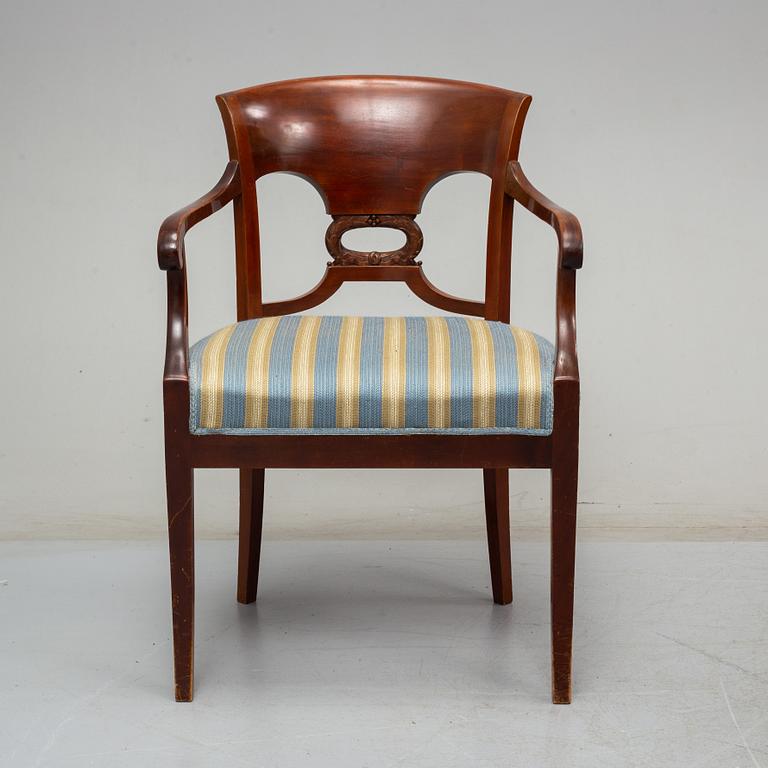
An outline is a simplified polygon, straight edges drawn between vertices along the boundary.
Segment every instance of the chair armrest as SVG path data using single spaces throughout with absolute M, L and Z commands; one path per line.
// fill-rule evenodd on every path
M 188 348 L 187 325 L 187 293 L 184 248 L 184 237 L 188 229 L 212 214 L 231 201 L 240 193 L 239 167 L 236 161 L 230 161 L 218 183 L 204 196 L 168 217 L 161 226 L 158 237 L 158 260 L 160 268 L 167 272 L 167 328 L 165 365 L 163 379 L 165 389 L 179 393 L 174 401 L 177 407 L 188 407 Z
M 524 174 L 518 161 L 508 162 L 505 183 L 505 192 L 537 216 L 555 229 L 558 238 L 559 256 L 559 265 L 564 268 L 577 269 L 581 267 L 583 262 L 583 244 L 581 226 L 576 216 L 552 202 L 534 187 Z
M 240 192 L 240 180 L 238 162 L 230 161 L 218 183 L 207 193 L 194 202 L 166 218 L 160 228 L 158 239 L 158 262 L 161 270 L 179 270 L 184 266 L 184 250 L 183 245 L 184 237 L 188 229 L 215 212 L 234 199 Z
M 583 243 L 581 227 L 577 218 L 571 213 L 555 204 L 535 188 L 526 177 L 517 161 L 508 162 L 505 184 L 505 192 L 555 229 L 558 240 L 558 267 L 556 297 L 556 350 L 554 379 L 558 386 L 575 387 L 578 392 L 579 373 L 576 343 L 576 270 L 583 265 Z

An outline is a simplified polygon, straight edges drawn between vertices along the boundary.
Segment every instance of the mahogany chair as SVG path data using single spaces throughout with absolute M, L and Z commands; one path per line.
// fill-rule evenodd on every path
M 582 236 L 578 220 L 534 189 L 516 160 L 530 95 L 472 83 L 425 78 L 368 76 L 317 78 L 271 83 L 217 96 L 231 157 L 222 177 L 209 193 L 166 219 L 159 232 L 158 263 L 167 274 L 168 324 L 163 386 L 176 700 L 192 700 L 194 591 L 193 470 L 196 466 L 240 468 L 240 520 L 237 600 L 248 604 L 257 598 L 265 468 L 482 468 L 493 602 L 512 602 L 508 472 L 511 467 L 551 469 L 551 607 L 553 703 L 570 703 L 578 449 L 579 380 L 575 335 L 575 275 L 582 262 Z M 325 243 L 332 258 L 317 286 L 300 297 L 276 302 L 262 301 L 256 179 L 276 171 L 301 175 L 318 190 L 331 217 Z M 456 172 L 479 172 L 491 177 L 483 301 L 446 295 L 429 282 L 416 258 L 423 242 L 416 219 L 427 191 L 440 179 Z M 236 235 L 237 323 L 217 331 L 191 348 L 188 343 L 185 232 L 231 201 Z M 515 200 L 555 229 L 559 241 L 554 345 L 528 331 L 509 327 L 512 217 Z M 404 281 L 421 300 L 455 315 L 429 318 L 376 318 L 296 316 L 329 298 L 346 281 Z M 406 245 L 392 252 L 357 252 L 342 245 L 341 236 L 350 229 L 377 226 L 398 229 L 406 234 Z

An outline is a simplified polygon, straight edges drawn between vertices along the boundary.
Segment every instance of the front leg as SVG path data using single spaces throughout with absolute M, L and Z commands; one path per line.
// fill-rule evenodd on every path
M 193 504 L 193 468 L 189 460 L 187 448 L 188 436 L 188 389 L 185 382 L 165 382 L 165 455 L 172 608 L 175 697 L 177 701 L 191 701 L 193 696 L 194 631 L 194 527 Z
M 193 513 L 193 471 L 191 467 L 166 458 L 168 517 L 173 629 L 175 695 L 176 701 L 191 701 L 193 696 L 194 622 L 194 536 Z
M 574 582 L 577 506 L 578 464 L 578 418 L 579 382 L 570 380 L 555 383 L 555 421 L 551 475 L 551 621 L 552 643 L 552 699 L 554 704 L 567 704 L 571 702 L 571 682 Z

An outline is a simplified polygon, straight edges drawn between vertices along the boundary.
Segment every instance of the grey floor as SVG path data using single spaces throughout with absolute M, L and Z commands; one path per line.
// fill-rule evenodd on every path
M 244 608 L 234 602 L 235 542 L 207 542 L 198 544 L 197 686 L 194 704 L 172 702 L 166 549 L 162 543 L 0 543 L 0 764 L 5 768 L 40 766 L 222 766 L 447 767 L 650 766 L 768 767 L 768 543 L 653 543 L 587 542 L 579 547 L 574 704 L 555 708 L 549 703 L 548 556 L 544 543 L 525 542 L 514 545 L 515 602 L 505 609 L 490 602 L 484 542 L 265 542 L 259 603 Z

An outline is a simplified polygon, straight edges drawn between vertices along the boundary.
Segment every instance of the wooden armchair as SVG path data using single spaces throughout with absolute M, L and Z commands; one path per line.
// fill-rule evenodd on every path
M 164 220 L 159 234 L 157 258 L 168 279 L 167 349 L 163 382 L 176 700 L 192 700 L 194 591 L 193 470 L 196 466 L 240 468 L 240 526 L 237 600 L 248 604 L 256 599 L 261 537 L 265 468 L 482 467 L 493 602 L 512 602 L 508 468 L 551 468 L 551 539 L 552 701 L 570 703 L 578 448 L 579 379 L 575 337 L 575 272 L 582 264 L 582 234 L 577 219 L 535 190 L 516 161 L 529 95 L 466 82 L 421 78 L 368 76 L 318 78 L 272 83 L 217 96 L 231 156 L 221 180 L 203 197 Z M 300 175 L 316 186 L 332 219 L 325 242 L 331 258 L 319 283 L 306 294 L 287 301 L 262 302 L 256 179 L 275 171 Z M 491 177 L 484 300 L 475 301 L 448 295 L 429 283 L 417 259 L 423 239 L 416 219 L 427 191 L 445 175 L 473 171 Z M 185 234 L 189 228 L 232 201 L 235 212 L 238 322 L 188 346 Z M 558 241 L 555 346 L 531 332 L 509 326 L 512 216 L 515 200 L 556 230 Z M 329 298 L 346 281 L 404 281 L 423 301 L 455 315 L 447 317 L 399 318 L 296 316 Z M 406 234 L 406 245 L 392 252 L 357 252 L 342 245 L 341 237 L 349 229 L 376 226 L 398 229 Z

